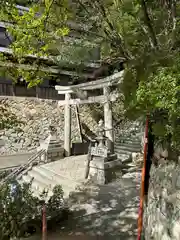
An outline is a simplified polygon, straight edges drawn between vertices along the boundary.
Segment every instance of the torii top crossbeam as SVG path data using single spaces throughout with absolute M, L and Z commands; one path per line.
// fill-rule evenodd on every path
M 123 77 L 123 75 L 124 71 L 121 71 L 114 74 L 105 78 L 94 81 L 79 84 L 70 86 L 64 86 L 56 85 L 55 88 L 58 92 L 58 94 L 64 94 L 76 92 L 80 90 L 82 91 L 85 90 L 89 90 L 100 89 L 105 87 L 109 87 L 115 85 L 116 85 L 122 81 Z

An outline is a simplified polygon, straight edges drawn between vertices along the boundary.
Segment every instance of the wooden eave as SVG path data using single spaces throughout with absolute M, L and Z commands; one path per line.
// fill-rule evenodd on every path
M 92 73 L 87 73 L 85 68 L 81 73 L 75 70 L 76 67 L 75 66 L 70 68 L 71 67 L 61 67 L 61 68 L 54 64 L 54 62 L 49 58 L 39 57 L 39 62 L 37 63 L 41 65 L 39 69 L 40 70 L 48 73 L 48 72 L 53 75 L 68 75 L 74 77 L 82 78 L 87 79 L 92 79 Z M 34 66 L 33 65 L 37 59 L 37 57 L 32 55 L 29 55 L 27 56 L 22 64 L 19 64 L 17 60 L 13 55 L 13 51 L 11 49 L 7 48 L 0 47 L 0 52 L 4 54 L 6 57 L 8 61 L 6 62 L 0 62 L 0 66 L 7 67 L 17 67 L 28 70 L 36 70 L 37 68 L 38 67 Z M 89 67 L 92 67 L 92 72 L 94 71 L 93 64 Z

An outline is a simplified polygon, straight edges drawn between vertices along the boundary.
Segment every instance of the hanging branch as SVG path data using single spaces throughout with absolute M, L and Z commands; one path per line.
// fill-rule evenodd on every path
M 173 41 L 175 37 L 176 26 L 177 24 L 176 13 L 176 2 L 177 4 L 176 0 L 172 0 L 171 5 L 172 19 L 173 25 L 172 29 L 173 37 Z
M 103 5 L 99 0 L 97 0 L 93 2 L 90 2 L 92 9 L 97 8 L 101 14 L 101 15 L 106 22 L 109 28 L 109 30 L 103 26 L 101 29 L 98 28 L 100 28 L 96 21 L 94 22 L 94 26 L 96 26 L 96 28 L 102 31 L 103 30 L 105 37 L 102 36 L 98 34 L 100 33 L 95 33 L 99 35 L 96 36 L 101 36 L 101 37 L 106 38 L 111 42 L 111 46 L 117 49 L 118 48 L 124 59 L 128 60 L 131 58 L 126 50 L 125 50 L 123 45 L 122 44 L 123 40 L 121 36 L 118 34 L 114 35 L 114 34 L 116 31 L 114 28 L 113 24 L 112 24 L 107 15 L 106 10 Z M 91 16 L 91 12 L 87 10 L 89 9 L 87 7 L 81 0 L 77 0 L 78 4 L 84 9 L 87 14 L 87 15 Z
M 144 19 L 146 26 L 147 24 L 148 30 L 148 31 L 152 40 L 152 42 L 153 48 L 157 48 L 158 47 L 158 43 L 156 37 L 156 35 L 154 31 L 153 27 L 151 23 L 151 20 L 148 13 L 147 6 L 145 0 L 141 0 L 141 4 L 144 15 Z
M 121 53 L 126 60 L 129 60 L 131 58 L 126 50 L 125 50 L 123 45 L 122 44 L 123 41 L 122 36 L 120 36 L 119 34 L 114 37 L 117 39 L 111 39 L 115 42 L 113 43 L 112 41 L 112 46 L 116 47 L 117 49 L 117 45 L 115 44 L 118 44 L 119 49 Z M 105 9 L 102 3 L 98 0 L 96 0 L 96 3 L 98 3 L 97 7 L 100 9 L 101 13 L 109 27 L 111 31 L 112 32 L 108 34 L 110 34 L 114 33 L 115 31 L 113 24 L 111 22 L 108 17 Z M 108 33 L 106 29 L 104 30 L 107 35 Z

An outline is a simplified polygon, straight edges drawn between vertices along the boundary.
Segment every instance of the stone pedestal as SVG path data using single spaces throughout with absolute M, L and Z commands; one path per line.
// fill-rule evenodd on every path
M 115 154 L 108 154 L 108 155 L 106 158 L 102 157 L 94 156 L 90 162 L 89 167 L 89 174 L 88 179 L 89 179 L 96 184 L 102 185 L 113 181 L 113 179 L 116 179 L 118 175 L 119 178 L 122 174 L 122 170 L 121 172 L 122 167 L 122 163 L 117 157 Z
M 45 150 L 45 154 L 41 156 L 41 162 L 46 163 L 53 161 L 58 160 L 64 157 L 64 149 L 62 141 L 58 140 L 56 136 L 56 131 L 51 129 L 50 130 L 50 134 L 40 146 L 37 150 L 39 151 L 39 150 L 43 149 Z
M 93 159 L 90 163 L 89 177 L 88 178 L 92 180 L 94 183 L 102 185 L 105 184 L 106 180 L 104 164 L 105 159 L 101 157 L 93 157 Z
M 47 156 L 47 162 L 49 162 L 53 161 L 58 160 L 64 157 L 64 149 L 61 142 L 57 140 L 54 136 L 51 136 L 50 139 L 46 152 Z
M 108 138 L 104 135 L 105 132 L 102 119 L 100 120 L 98 125 L 97 136 L 95 139 L 94 146 L 91 146 L 89 154 L 88 171 L 86 172 L 89 172 L 88 178 L 96 184 L 98 184 L 102 185 L 107 183 L 110 182 L 113 177 L 114 166 L 115 166 L 119 165 L 119 161 L 116 154 L 112 154 L 112 149 L 110 149 L 107 143 Z

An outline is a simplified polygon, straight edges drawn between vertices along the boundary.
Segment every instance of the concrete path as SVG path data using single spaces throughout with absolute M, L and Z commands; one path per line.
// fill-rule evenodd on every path
M 28 159 L 34 154 L 32 153 L 18 153 L 20 154 L 4 155 L 0 156 L 0 170 L 6 168 L 14 167 L 19 165 L 27 163 Z
M 134 172 L 134 177 L 130 179 L 128 175 L 127 179 L 125 174 L 122 179 L 104 186 L 100 186 L 93 189 L 89 189 L 86 193 L 86 198 L 83 199 L 81 195 L 81 201 L 78 202 L 78 198 L 75 198 L 74 205 L 72 205 L 72 208 L 77 215 L 76 221 L 73 221 L 71 227 L 71 233 L 81 232 L 90 236 L 97 237 L 93 239 L 98 239 L 97 236 L 102 237 L 102 239 L 118 239 L 129 240 L 136 239 L 137 229 L 137 217 L 139 201 L 139 194 L 140 190 L 139 183 L 140 174 Z
M 86 240 L 94 239 L 127 240 L 135 240 L 137 235 L 137 216 L 139 201 L 139 193 L 140 173 L 135 172 L 130 175 L 124 175 L 122 179 L 117 180 L 117 181 L 107 185 L 98 187 L 94 186 L 86 187 L 75 193 L 69 200 L 71 204 L 71 208 L 74 212 L 74 218 L 69 221 L 68 226 L 67 224 L 63 227 L 58 227 L 52 232 L 48 232 L 48 240 L 77 240 L 81 239 Z M 29 238 L 28 240 L 36 240 L 41 239 L 41 235 Z

